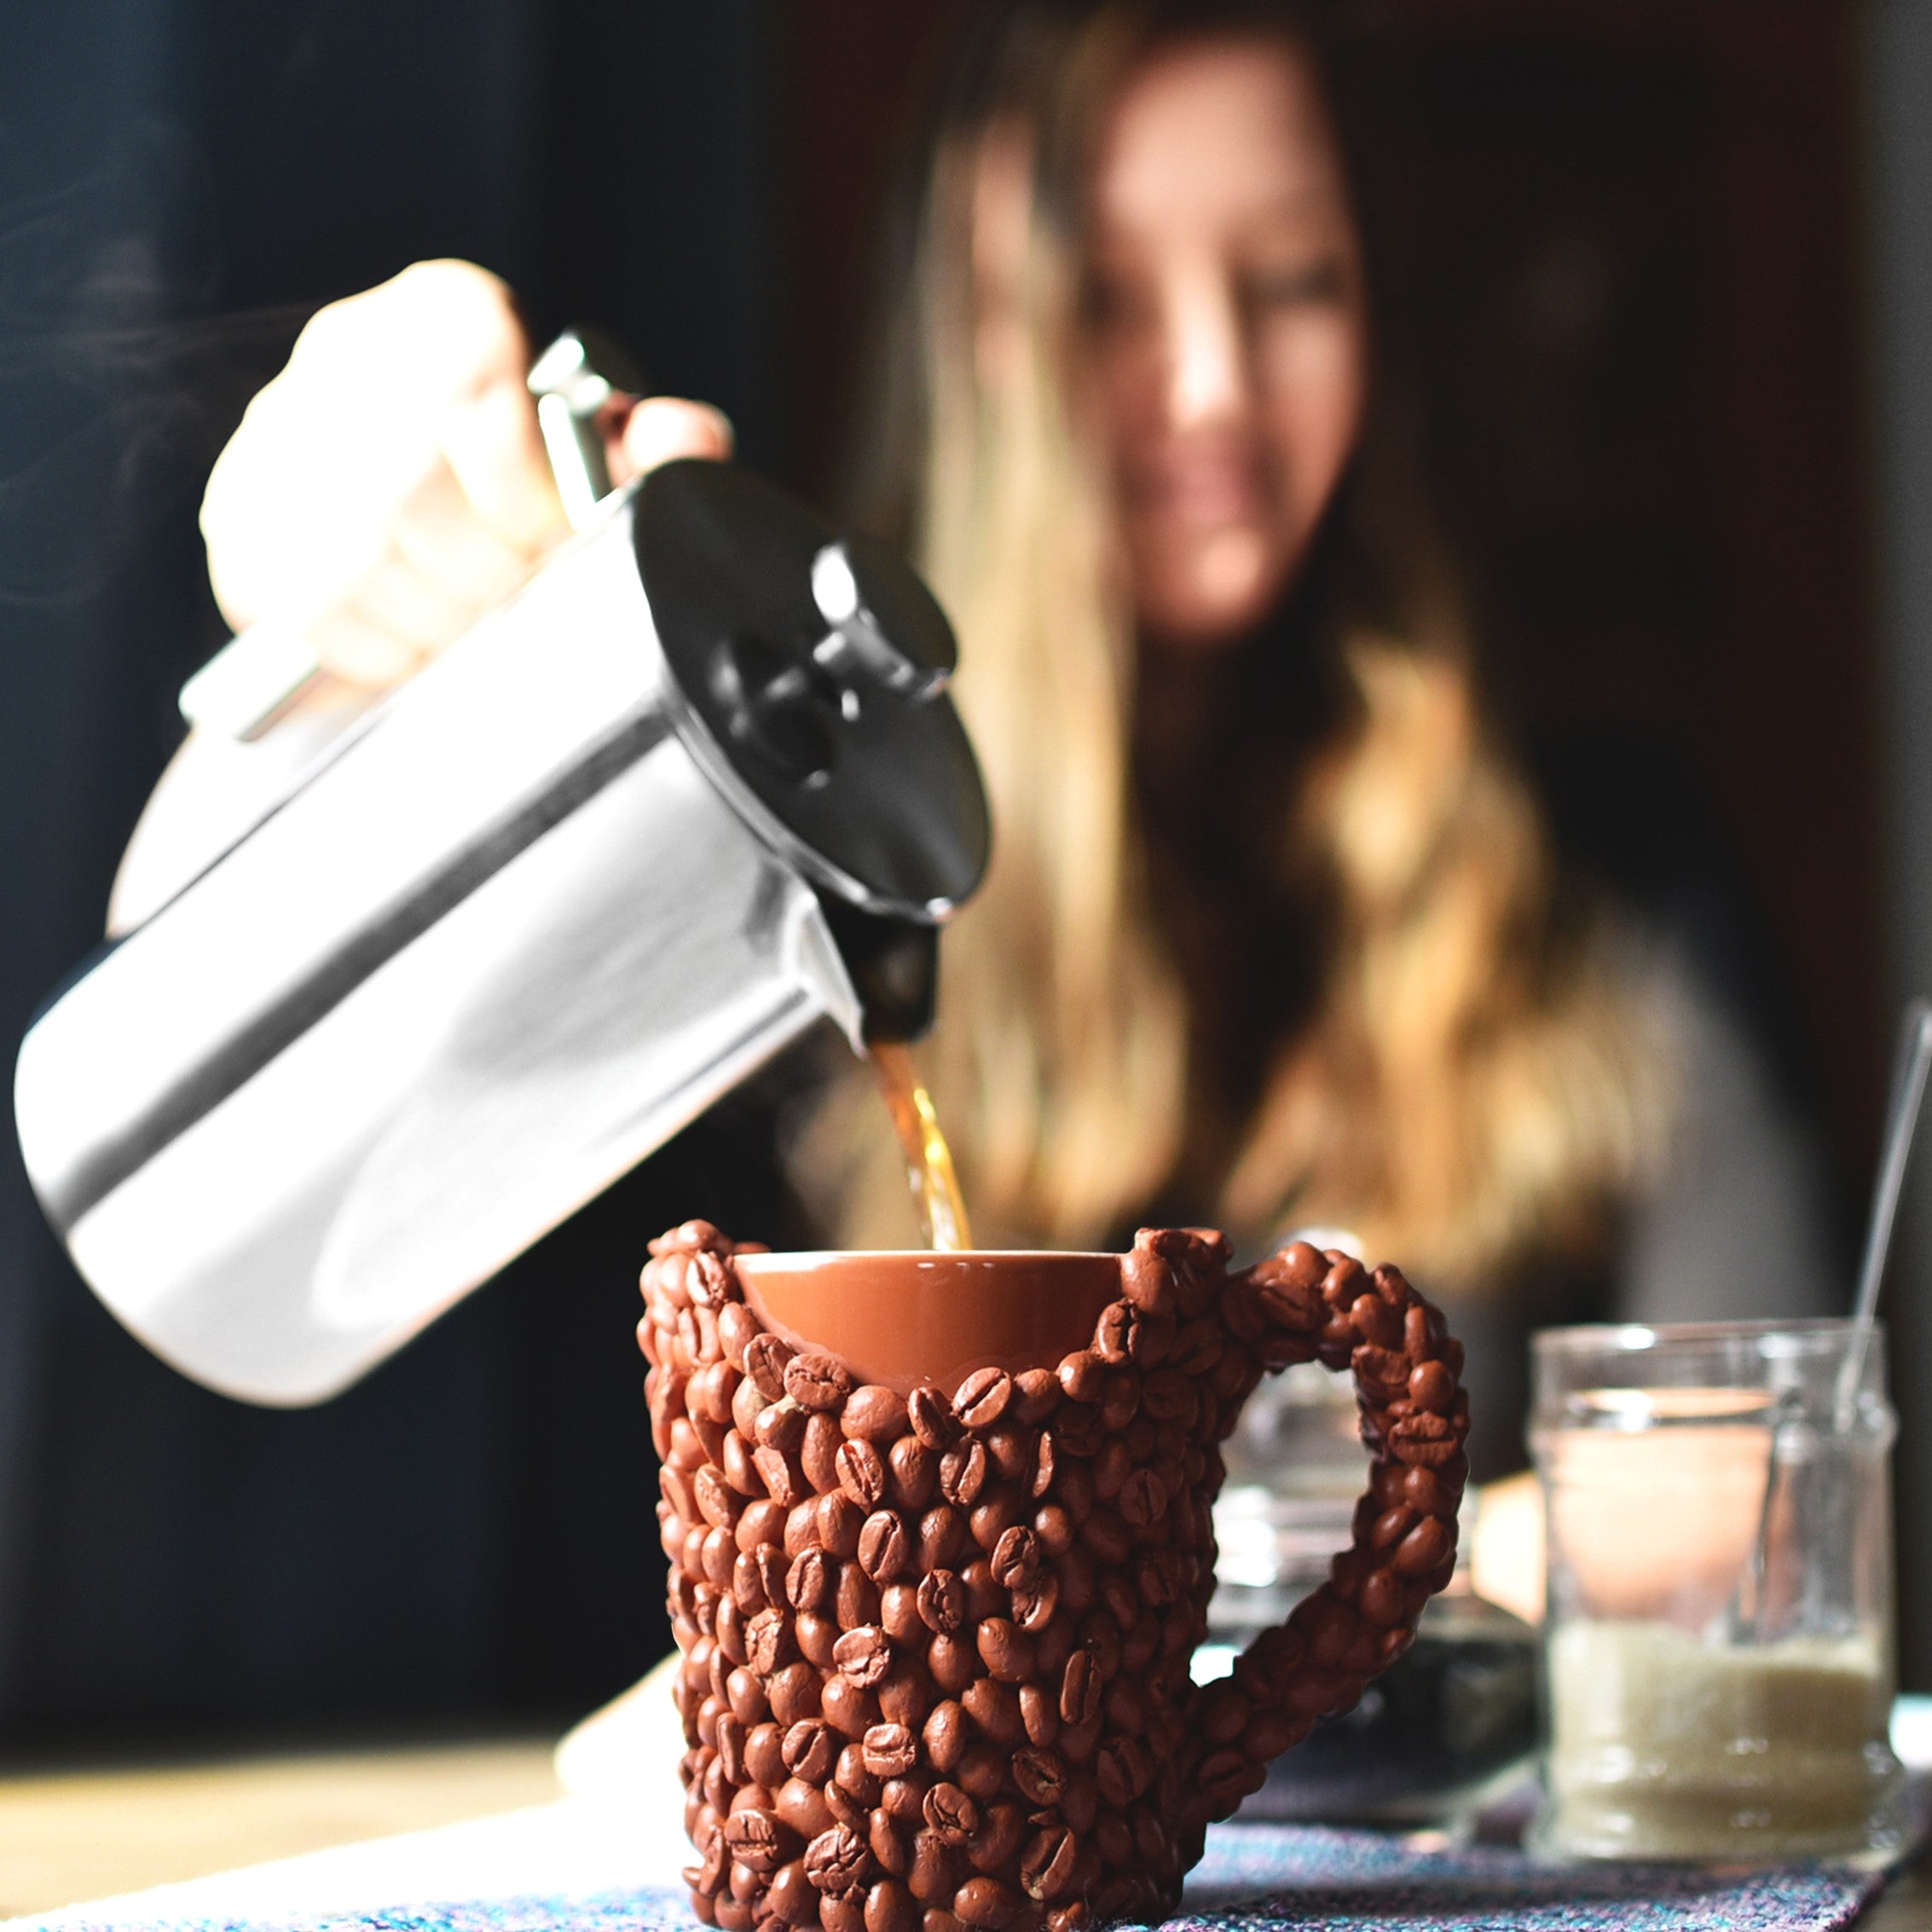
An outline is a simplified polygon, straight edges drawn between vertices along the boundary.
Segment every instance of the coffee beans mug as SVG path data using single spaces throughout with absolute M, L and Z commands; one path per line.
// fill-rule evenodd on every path
M 1127 1255 L 972 1252 L 772 1255 L 691 1222 L 651 1244 L 641 1324 L 676 1640 L 693 1905 L 703 1921 L 739 1932 L 773 1921 L 830 1932 L 1056 1932 L 1172 1908 L 1210 1821 L 1228 1816 L 1322 1715 L 1342 1711 L 1409 1646 L 1422 1605 L 1452 1573 L 1467 1420 L 1458 1343 L 1399 1273 L 1298 1243 L 1248 1271 L 1230 1272 L 1226 1241 L 1203 1230 L 1142 1230 Z M 1354 1373 L 1370 1471 L 1351 1547 L 1336 1557 L 1328 1582 L 1243 1653 L 1230 1677 L 1198 1688 L 1189 1674 L 1214 1583 L 1211 1509 L 1223 1474 L 1218 1447 L 1264 1372 L 1310 1359 Z

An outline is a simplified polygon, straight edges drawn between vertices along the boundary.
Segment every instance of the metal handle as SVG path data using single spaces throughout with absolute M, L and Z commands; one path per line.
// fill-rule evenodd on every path
M 588 332 L 566 331 L 538 356 L 527 378 L 550 466 L 572 529 L 586 529 L 612 489 L 602 437 L 601 415 L 618 392 L 616 379 L 630 374 L 621 351 Z M 244 742 L 258 738 L 312 686 L 323 672 L 321 659 L 310 639 L 293 628 L 264 622 L 237 634 L 182 685 L 177 699 L 180 713 L 191 727 Z

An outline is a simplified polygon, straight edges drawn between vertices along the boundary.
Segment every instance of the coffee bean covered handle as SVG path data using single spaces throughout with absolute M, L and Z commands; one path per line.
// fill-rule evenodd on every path
M 1368 1487 L 1356 1509 L 1352 1545 L 1334 1559 L 1328 1580 L 1295 1609 L 1285 1623 L 1255 1638 L 1228 1677 L 1203 1688 L 1193 1712 L 1189 1787 L 1203 1822 L 1226 1817 L 1264 1781 L 1268 1763 L 1305 1736 L 1319 1717 L 1352 1709 L 1367 1683 L 1408 1650 L 1426 1601 L 1449 1581 L 1455 1561 L 1457 1508 L 1466 1477 L 1467 1399 L 1459 1385 L 1463 1355 L 1439 1315 L 1392 1266 L 1368 1270 L 1348 1254 L 1297 1241 L 1232 1281 L 1221 1303 L 1223 1322 L 1262 1370 L 1314 1358 L 1333 1371 L 1353 1370 L 1371 1469 Z

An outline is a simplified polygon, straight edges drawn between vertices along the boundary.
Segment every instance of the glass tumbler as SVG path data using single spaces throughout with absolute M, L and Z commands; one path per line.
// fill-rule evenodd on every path
M 1537 1842 L 1560 1856 L 1766 1862 L 1798 1857 L 1882 1857 L 1900 1843 L 1903 1773 L 1887 1741 L 1893 1682 L 1889 1453 L 1897 1423 L 1884 1392 L 1883 1334 L 1843 1321 L 1561 1328 L 1536 1335 L 1531 1443 L 1546 1494 L 1549 1585 L 1544 1664 L 1549 1742 Z

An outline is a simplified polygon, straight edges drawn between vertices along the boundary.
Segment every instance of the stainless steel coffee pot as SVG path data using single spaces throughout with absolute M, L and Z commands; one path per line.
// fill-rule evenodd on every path
M 930 1021 L 938 923 L 977 886 L 987 856 L 987 812 L 974 756 L 946 691 L 955 647 L 940 609 L 904 563 L 865 539 L 841 538 L 772 486 L 724 464 L 682 460 L 598 503 L 596 476 L 559 474 L 583 529 L 513 599 L 322 748 L 200 869 L 62 991 L 26 1034 L 15 1071 L 15 1119 L 32 1184 L 84 1276 L 126 1327 L 185 1374 L 228 1394 L 269 1404 L 308 1403 L 338 1391 L 609 1184 L 813 1023 L 829 1015 L 853 1042 L 917 1036 Z M 584 425 L 546 405 L 553 460 Z

